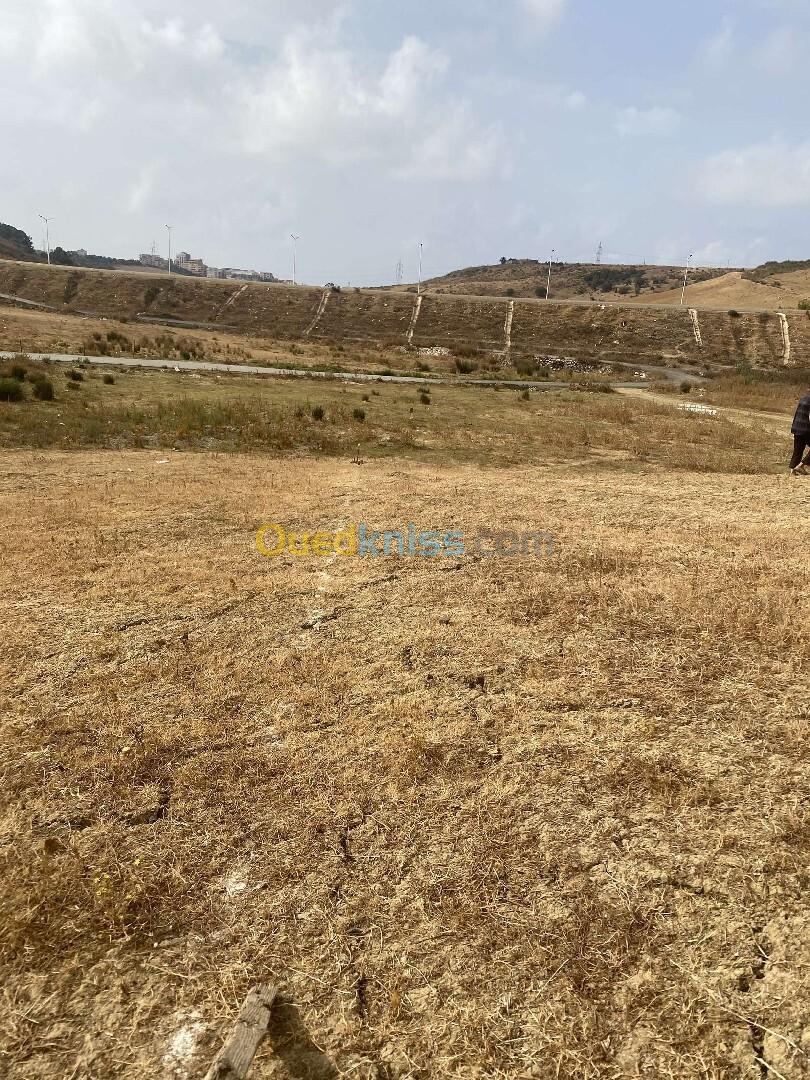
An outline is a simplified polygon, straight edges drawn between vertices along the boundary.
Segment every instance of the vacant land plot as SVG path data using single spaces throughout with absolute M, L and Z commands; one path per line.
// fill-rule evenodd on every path
M 2 1072 L 19 1079 L 201 1077 L 247 988 L 256 981 L 281 981 L 287 1002 L 251 1074 L 256 1077 L 676 1077 L 808 1076 L 808 718 L 806 488 L 768 476 L 708 475 L 635 464 L 630 474 L 602 460 L 494 469 L 392 458 L 358 465 L 339 459 L 144 452 L 22 450 L 0 458 L 0 584 L 7 621 L 0 642 L 2 741 Z M 268 520 L 304 530 L 366 522 L 376 528 L 545 529 L 557 536 L 552 558 L 261 558 L 254 548 L 254 530 Z

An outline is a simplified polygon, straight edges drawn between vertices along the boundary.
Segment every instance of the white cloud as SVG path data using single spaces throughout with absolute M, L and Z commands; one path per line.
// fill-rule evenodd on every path
M 790 144 L 781 138 L 734 150 L 725 151 L 706 160 L 699 169 L 696 180 L 698 191 L 708 202 L 769 207 L 780 207 L 810 205 L 810 143 Z
M 259 85 L 243 85 L 240 131 L 245 148 L 277 161 L 296 153 L 334 163 L 353 161 L 384 161 L 392 172 L 402 176 L 448 178 L 478 177 L 496 167 L 499 141 L 493 131 L 482 129 L 464 103 L 436 99 L 437 83 L 449 64 L 446 57 L 414 36 L 407 37 L 377 73 L 362 63 L 347 49 L 317 46 L 307 33 L 288 38 L 280 62 L 265 72 Z
M 725 22 L 717 32 L 711 35 L 702 42 L 699 48 L 699 57 L 707 67 L 721 68 L 725 67 L 733 54 L 735 47 L 735 36 L 730 22 Z
M 676 127 L 680 120 L 680 114 L 672 108 L 664 107 L 654 107 L 647 109 L 640 109 L 634 106 L 630 106 L 619 111 L 616 117 L 614 126 L 618 133 L 624 136 L 651 136 L 668 134 Z
M 798 60 L 806 54 L 806 44 L 794 28 L 784 26 L 775 29 L 766 37 L 755 53 L 755 59 L 759 67 L 773 75 L 785 75 L 793 68 Z
M 568 0 L 519 0 L 523 12 L 537 25 L 544 29 L 556 23 L 563 16 Z

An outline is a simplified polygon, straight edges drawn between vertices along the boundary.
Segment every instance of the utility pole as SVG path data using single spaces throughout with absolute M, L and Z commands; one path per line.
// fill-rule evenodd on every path
M 167 229 L 168 237 L 168 272 L 171 276 L 172 270 L 171 243 L 172 225 L 167 224 L 165 227 Z
M 423 245 L 420 241 L 419 250 L 419 267 L 418 284 L 417 295 L 421 294 L 422 278 L 423 256 Z
M 596 264 L 600 266 L 602 262 L 603 250 L 603 246 L 601 241 L 598 246 L 596 258 Z
M 45 222 L 46 228 L 46 240 L 47 262 L 49 266 L 51 261 L 50 256 L 49 226 L 49 222 L 54 218 L 39 214 L 40 218 Z
M 550 288 L 552 265 L 553 260 L 555 252 L 555 249 L 552 249 L 551 254 L 549 259 L 548 274 L 547 282 L 546 299 L 550 299 Z
M 691 260 L 692 260 L 694 255 L 690 254 L 687 261 L 684 274 L 683 286 L 682 291 L 680 305 L 683 306 L 685 298 L 685 292 Z
M 290 234 L 293 244 L 293 285 L 297 284 L 297 243 L 301 236 Z

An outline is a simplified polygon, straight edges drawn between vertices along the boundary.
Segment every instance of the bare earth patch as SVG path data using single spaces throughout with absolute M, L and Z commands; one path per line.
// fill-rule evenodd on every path
M 202 1076 L 250 984 L 280 981 L 284 1003 L 250 1076 L 388 1078 L 665 1077 L 744 1078 L 809 1076 L 808 824 L 807 487 L 772 477 L 554 465 L 492 469 L 386 460 L 369 463 L 243 455 L 6 451 L 0 460 L 2 810 L 1 814 L 2 1075 L 29 1080 Z M 362 521 L 380 527 L 549 529 L 557 535 L 557 553 L 548 559 L 262 559 L 253 546 L 257 525 L 273 519 L 304 530 Z

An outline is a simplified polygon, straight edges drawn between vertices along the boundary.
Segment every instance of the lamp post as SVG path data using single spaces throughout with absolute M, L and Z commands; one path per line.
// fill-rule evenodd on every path
M 691 260 L 692 260 L 694 255 L 690 254 L 687 261 L 684 274 L 683 284 L 680 304 L 683 306 L 685 299 L 685 292 Z
M 552 249 L 549 261 L 547 281 L 546 300 L 550 299 L 550 285 L 552 268 L 552 264 L 555 252 L 555 249 Z
M 47 261 L 48 265 L 50 265 L 50 252 L 49 229 L 49 222 L 54 218 L 49 217 L 39 214 L 40 218 L 45 222 L 46 226 L 46 239 Z
M 171 240 L 172 228 L 174 227 L 168 224 L 164 227 L 166 227 L 168 235 L 168 271 L 170 275 L 172 272 L 171 244 Z
M 297 284 L 297 243 L 300 238 L 301 237 L 290 233 L 293 244 L 293 284 Z
M 420 242 L 419 249 L 419 262 L 418 285 L 417 294 L 421 295 L 422 281 L 423 257 L 423 244 L 424 243 Z

